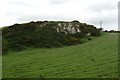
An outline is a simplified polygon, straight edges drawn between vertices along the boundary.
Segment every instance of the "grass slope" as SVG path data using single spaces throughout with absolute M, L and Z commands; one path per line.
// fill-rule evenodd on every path
M 92 78 L 101 77 L 114 78 L 118 77 L 118 35 L 114 33 L 107 33 L 97 38 L 94 38 L 93 40 L 83 44 L 61 48 L 45 49 L 36 49 L 28 50 L 20 52 L 12 52 L 5 56 L 3 56 L 3 78 L 9 78 L 22 77 L 37 78 L 41 77 L 54 78 L 77 78 Z
M 2 77 L 2 39 L 1 30 L 0 33 L 0 80 Z
M 2 77 L 2 56 L 0 54 L 0 80 Z

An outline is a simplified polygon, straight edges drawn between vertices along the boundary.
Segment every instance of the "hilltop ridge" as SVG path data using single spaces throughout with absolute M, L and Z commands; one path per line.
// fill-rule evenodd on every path
M 33 22 L 33 21 L 29 23 L 19 24 L 15 24 L 7 27 L 3 27 L 2 29 L 3 35 L 3 52 L 5 52 L 9 50 L 22 50 L 28 47 L 43 48 L 48 48 L 57 47 L 68 46 L 72 45 L 79 44 L 86 42 L 86 38 L 87 39 L 91 37 L 89 36 L 100 36 L 100 30 L 95 27 L 96 26 L 85 24 L 87 23 L 80 23 L 79 21 L 75 20 L 70 22 L 60 21 L 41 21 Z M 90 40 L 92 39 L 88 39 Z

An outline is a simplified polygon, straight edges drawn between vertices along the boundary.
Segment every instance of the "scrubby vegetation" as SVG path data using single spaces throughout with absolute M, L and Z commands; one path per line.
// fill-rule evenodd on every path
M 21 24 L 15 24 L 11 26 L 5 27 L 2 28 L 3 36 L 3 54 L 6 54 L 9 50 L 16 51 L 20 51 L 27 48 L 27 47 L 42 48 L 52 48 L 57 47 L 68 46 L 77 44 L 81 44 L 85 42 L 88 37 L 89 36 L 100 36 L 100 30 L 99 30 L 95 27 L 93 25 L 89 25 L 84 23 L 80 23 L 79 21 L 66 22 L 62 21 L 36 21 L 38 22 L 33 22 Z M 91 40 L 90 38 L 87 40 Z M 88 34 L 89 34 L 91 35 L 87 35 Z

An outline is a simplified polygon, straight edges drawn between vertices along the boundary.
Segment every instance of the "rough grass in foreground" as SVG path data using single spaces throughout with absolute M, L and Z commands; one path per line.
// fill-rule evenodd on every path
M 2 77 L 2 56 L 0 54 L 0 80 Z
M 42 77 L 49 78 L 99 78 L 117 78 L 118 76 L 118 35 L 115 33 L 105 33 L 107 34 L 103 34 L 102 36 L 89 41 L 86 43 L 78 45 L 65 47 L 61 48 L 45 49 L 36 49 L 28 50 L 20 52 L 12 52 L 7 55 L 3 56 L 3 78 L 38 78 Z

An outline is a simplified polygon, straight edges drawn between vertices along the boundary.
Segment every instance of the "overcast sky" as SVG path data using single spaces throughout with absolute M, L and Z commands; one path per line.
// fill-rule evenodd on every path
M 113 29 L 116 30 L 118 29 L 118 1 L 120 0 L 1 0 L 0 3 L 0 27 L 4 26 L 8 26 L 17 23 L 23 23 L 32 21 L 45 20 L 54 20 L 67 21 L 78 20 L 81 22 L 90 24 L 94 25 L 99 28 L 100 21 L 104 22 L 103 23 L 103 28 L 109 30 Z

